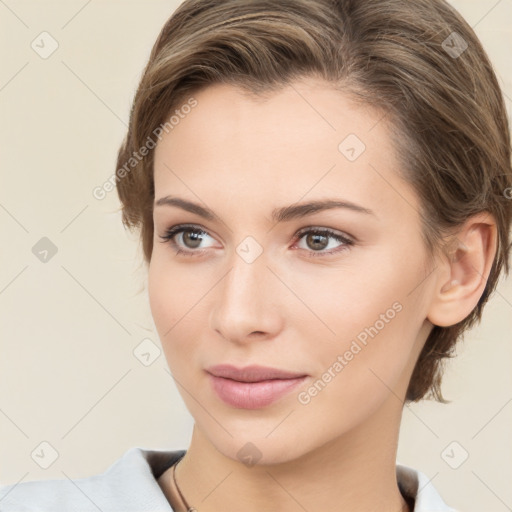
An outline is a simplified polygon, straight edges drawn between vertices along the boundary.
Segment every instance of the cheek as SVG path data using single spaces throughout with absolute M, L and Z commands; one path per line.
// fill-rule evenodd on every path
M 155 323 L 160 334 L 165 333 L 190 311 L 193 315 L 192 307 L 199 300 L 201 291 L 188 271 L 169 263 L 165 253 L 165 249 L 161 249 L 155 252 L 149 266 L 148 279 L 148 293 L 151 310 Z
M 209 287 L 205 283 L 205 279 L 195 273 L 175 265 L 171 265 L 164 254 L 156 254 L 149 265 L 148 280 L 148 293 L 151 312 L 169 367 L 173 374 L 179 375 L 185 367 L 183 361 L 192 361 L 192 354 L 197 351 L 200 342 L 204 335 L 204 331 L 207 319 L 204 315 L 209 300 L 205 295 Z
M 405 391 L 404 386 L 408 379 L 408 370 L 415 334 L 409 325 L 411 312 L 405 307 L 399 308 L 388 316 L 394 316 L 387 324 L 373 321 L 365 322 L 360 312 L 359 318 L 352 318 L 348 314 L 344 323 L 340 318 L 338 325 L 340 332 L 347 325 L 347 329 L 335 342 L 327 342 L 317 339 L 317 343 L 310 344 L 309 349 L 310 358 L 316 362 L 317 371 L 309 385 L 301 390 L 301 394 L 297 398 L 299 403 L 304 405 L 304 421 L 314 425 L 320 421 L 323 428 L 336 435 L 343 431 L 347 431 L 373 414 L 386 400 L 401 396 Z M 367 308 L 364 313 L 369 319 L 374 317 Z M 375 311 L 380 312 L 378 306 Z
M 170 340 L 174 338 L 177 331 L 182 327 L 182 323 L 186 318 L 186 313 L 190 306 L 186 309 L 186 305 L 191 301 L 188 296 L 191 292 L 190 287 L 185 286 L 185 279 L 182 273 L 177 272 L 168 266 L 159 255 L 154 255 L 149 267 L 148 278 L 148 292 L 150 307 L 154 322 L 164 349 L 167 350 Z
M 421 265 L 396 265 L 396 255 L 374 259 L 371 266 L 359 261 L 358 268 L 343 269 L 328 276 L 317 276 L 314 289 L 303 279 L 297 279 L 295 289 L 312 311 L 318 312 L 318 319 L 310 315 L 294 315 L 302 333 L 303 350 L 308 352 L 316 362 L 319 375 L 331 371 L 325 378 L 339 383 L 332 386 L 342 393 L 348 389 L 363 389 L 383 387 L 385 383 L 392 386 L 397 382 L 412 357 L 417 336 L 424 319 L 421 305 L 418 300 L 421 292 L 418 285 L 424 277 Z
M 151 312 L 161 339 L 164 331 L 164 323 L 166 323 L 168 328 L 173 324 L 172 319 L 173 304 L 169 304 L 169 300 L 176 296 L 173 289 L 169 294 L 169 281 L 168 276 L 160 271 L 159 257 L 154 254 L 150 263 L 148 275 L 148 293 Z
M 362 341 L 370 335 L 365 331 L 377 323 L 378 331 L 387 331 L 389 323 L 393 323 L 405 295 L 403 281 L 395 277 L 388 269 L 380 268 L 378 264 L 365 266 L 356 261 L 350 268 L 324 269 L 308 276 L 305 272 L 299 272 L 294 276 L 289 276 L 288 282 L 296 295 L 295 300 L 290 302 L 295 320 L 301 323 L 305 332 L 316 333 L 315 338 L 342 345 L 359 335 Z

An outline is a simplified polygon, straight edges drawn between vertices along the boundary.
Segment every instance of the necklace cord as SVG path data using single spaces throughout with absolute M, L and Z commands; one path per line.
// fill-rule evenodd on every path
M 172 466 L 172 475 L 175 486 L 181 499 L 187 510 L 187 512 L 196 512 L 196 509 L 188 504 L 181 491 L 178 485 L 176 477 L 175 470 L 179 463 L 181 462 L 182 458 L 180 458 L 177 463 Z

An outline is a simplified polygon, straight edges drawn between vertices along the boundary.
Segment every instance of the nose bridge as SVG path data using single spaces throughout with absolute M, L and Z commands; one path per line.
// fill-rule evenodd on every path
M 275 306 L 276 293 L 275 287 L 272 283 L 272 274 L 267 267 L 267 259 L 262 252 L 255 256 L 254 247 L 248 246 L 241 243 L 233 253 L 229 261 L 230 269 L 221 286 L 220 295 L 214 307 L 212 322 L 215 329 L 221 332 L 225 338 L 242 341 L 247 336 L 255 331 L 267 334 L 271 334 L 279 327 L 278 310 Z

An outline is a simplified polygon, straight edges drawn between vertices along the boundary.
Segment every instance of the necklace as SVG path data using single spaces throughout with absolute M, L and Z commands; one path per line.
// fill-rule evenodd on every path
M 182 501 L 183 505 L 185 505 L 187 512 L 198 512 L 195 508 L 190 506 L 185 499 L 179 487 L 176 479 L 175 470 L 178 465 L 181 461 L 183 459 L 180 459 L 176 464 L 172 466 L 172 474 L 173 480 L 179 495 Z
M 178 465 L 182 459 L 179 459 L 177 463 L 172 466 L 172 475 L 173 481 L 177 490 L 183 505 L 186 507 L 186 512 L 197 512 L 197 509 L 189 505 L 183 495 L 179 487 L 176 479 L 175 470 Z M 404 498 L 408 508 L 406 509 L 412 511 L 414 507 L 414 500 L 409 497 Z M 409 504 L 409 499 L 411 501 Z

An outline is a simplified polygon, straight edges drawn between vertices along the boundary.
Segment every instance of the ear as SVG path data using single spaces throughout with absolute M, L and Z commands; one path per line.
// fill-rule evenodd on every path
M 450 243 L 448 253 L 439 258 L 437 265 L 438 267 L 437 278 L 427 317 L 432 324 L 443 327 L 447 327 L 455 324 L 466 318 L 476 306 L 484 291 L 497 249 L 497 237 L 496 222 L 489 212 L 481 212 L 467 220 Z

